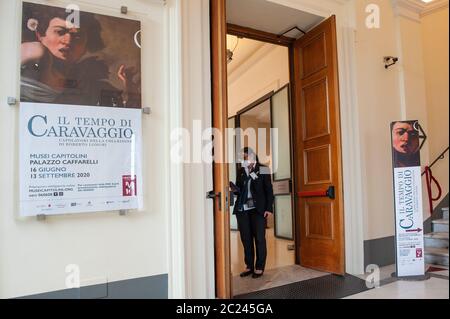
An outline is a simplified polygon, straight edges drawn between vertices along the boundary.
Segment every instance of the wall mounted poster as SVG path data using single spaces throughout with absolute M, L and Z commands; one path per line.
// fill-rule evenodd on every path
M 422 189 L 421 178 L 419 128 L 418 121 L 399 121 L 391 123 L 392 144 L 394 175 L 395 209 L 396 231 L 396 245 L 397 277 L 423 276 L 425 272 L 423 226 Z
M 135 209 L 141 208 L 142 199 L 141 150 L 141 82 L 140 21 L 131 20 L 69 9 L 23 2 L 21 57 L 20 151 L 20 211 L 22 216 L 30 216 Z

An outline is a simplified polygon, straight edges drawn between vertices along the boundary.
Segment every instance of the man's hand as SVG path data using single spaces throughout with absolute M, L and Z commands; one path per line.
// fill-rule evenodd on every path
M 271 217 L 273 214 L 272 212 L 267 211 L 264 213 L 264 217 L 267 218 Z

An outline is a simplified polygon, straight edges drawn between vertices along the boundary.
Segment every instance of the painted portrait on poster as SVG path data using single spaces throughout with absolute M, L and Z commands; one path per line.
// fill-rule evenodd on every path
M 406 167 L 415 167 L 420 166 L 420 141 L 419 136 L 420 134 L 418 121 L 396 121 L 391 124 L 392 144 L 393 150 L 392 150 L 394 165 L 395 168 Z
M 139 45 L 140 21 L 131 20 L 57 7 L 24 2 L 23 7 L 21 57 L 21 102 L 28 102 L 72 105 L 141 108 L 141 51 Z

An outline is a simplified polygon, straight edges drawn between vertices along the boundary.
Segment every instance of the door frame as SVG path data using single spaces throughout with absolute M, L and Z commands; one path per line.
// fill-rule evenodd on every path
M 363 234 L 364 192 L 362 180 L 364 164 L 361 159 L 359 120 L 357 101 L 355 55 L 355 40 L 356 20 L 352 1 L 332 0 L 270 0 L 270 1 L 324 17 L 336 15 L 337 29 L 340 93 L 342 149 L 343 158 L 345 228 L 346 272 L 355 275 L 364 273 L 364 251 Z M 211 165 L 203 164 L 201 182 L 196 182 L 198 187 L 193 188 L 188 176 L 198 176 L 198 168 L 188 166 L 172 165 L 170 172 L 173 188 L 168 220 L 168 229 L 169 248 L 168 252 L 169 298 L 215 298 L 214 247 L 214 234 L 211 226 L 213 210 L 212 203 L 204 198 L 203 192 L 210 190 L 212 185 Z M 210 122 L 212 106 L 210 101 L 211 89 L 210 62 L 206 62 L 210 57 L 211 44 L 210 31 L 210 11 L 209 0 L 186 1 L 182 0 L 168 0 L 166 8 L 166 27 L 168 58 L 168 80 L 169 88 L 166 95 L 170 105 L 172 117 L 168 133 L 172 128 L 187 127 L 200 116 L 206 124 Z M 196 220 L 202 221 L 206 218 L 206 222 L 194 223 L 190 219 L 194 211 Z M 201 68 L 202 72 L 189 73 L 188 70 L 197 70 Z M 186 208 L 195 207 L 195 210 Z

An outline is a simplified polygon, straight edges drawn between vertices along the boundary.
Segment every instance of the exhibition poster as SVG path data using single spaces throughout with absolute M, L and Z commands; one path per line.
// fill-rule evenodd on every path
M 23 7 L 21 57 L 20 150 L 20 215 L 28 216 L 138 209 L 142 207 L 142 131 L 140 22 L 133 20 L 50 6 L 24 2 Z

